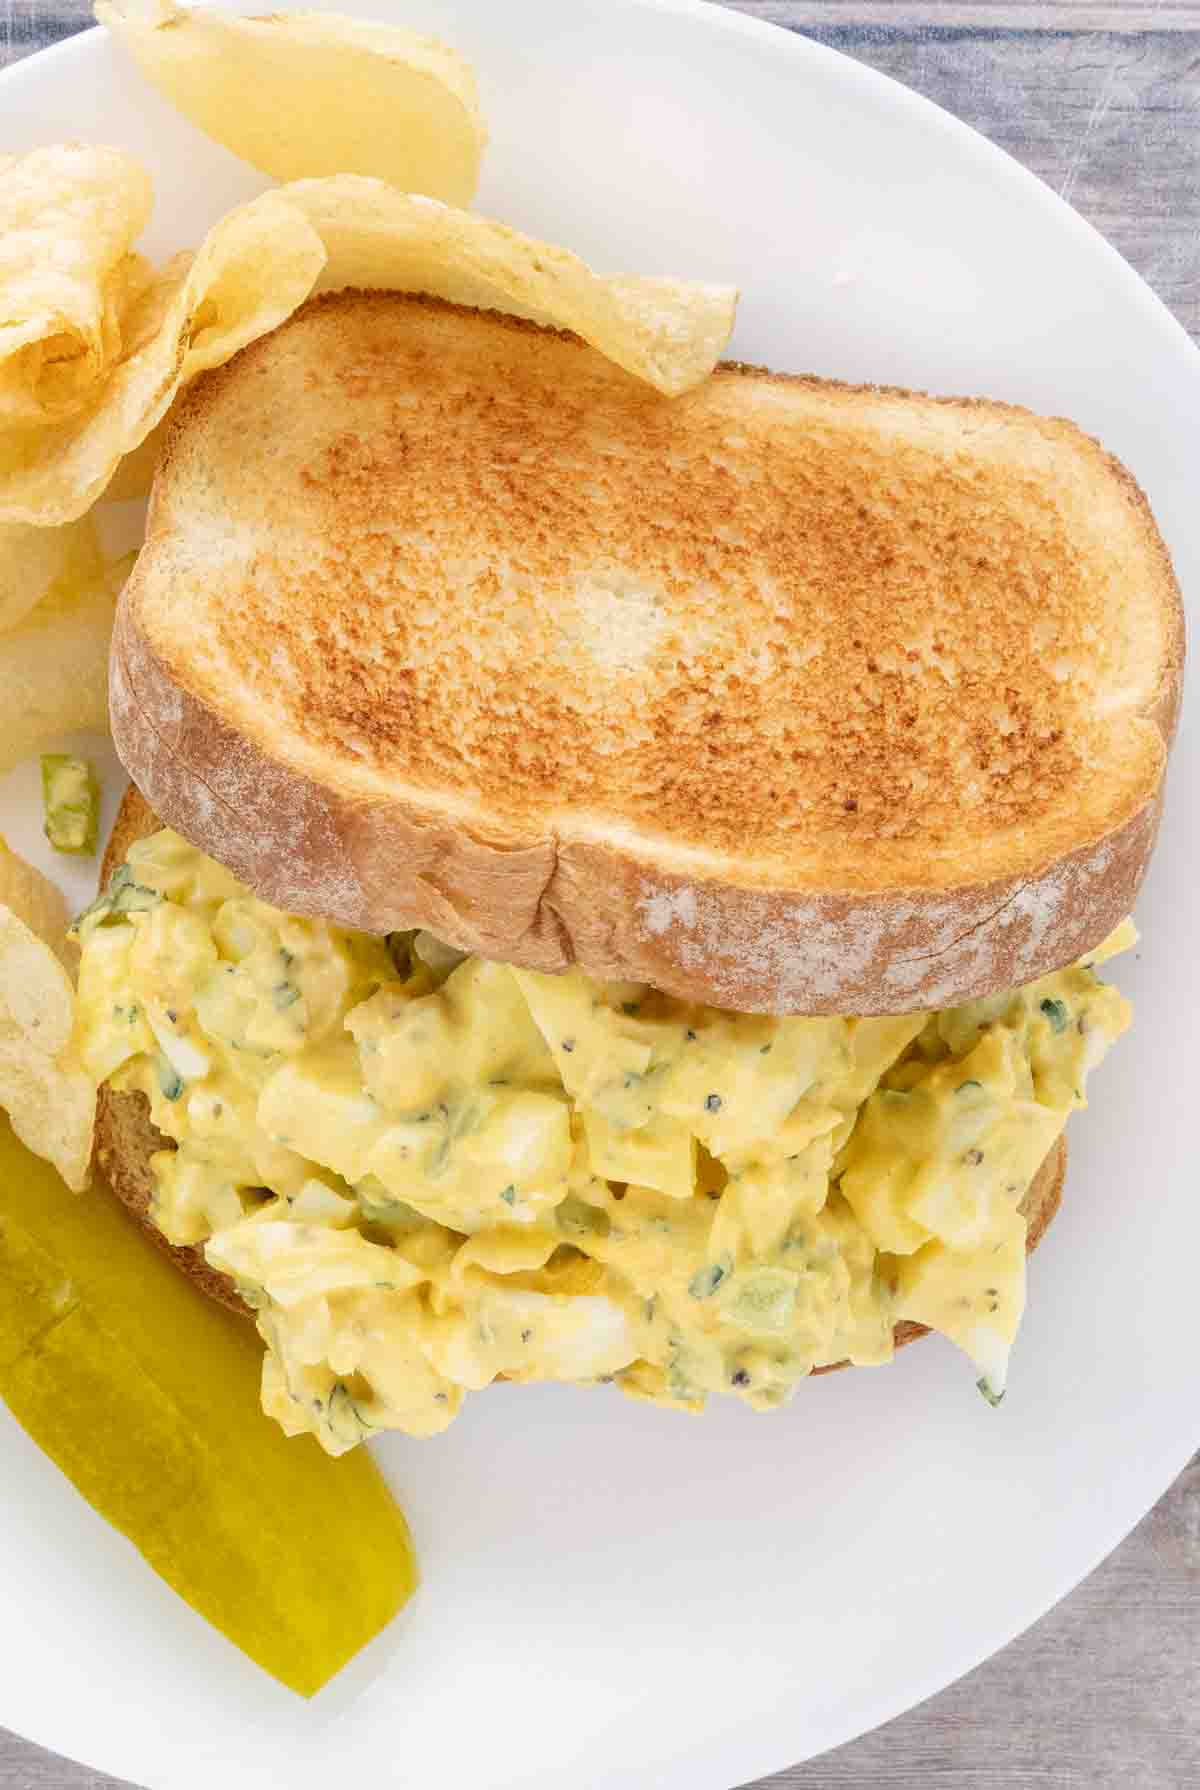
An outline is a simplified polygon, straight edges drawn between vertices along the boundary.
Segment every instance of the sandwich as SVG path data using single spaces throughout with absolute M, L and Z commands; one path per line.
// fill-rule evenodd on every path
M 134 784 L 108 851 L 106 890 L 78 924 L 80 1049 L 102 1088 L 97 1147 L 105 1175 L 205 1290 L 252 1315 L 264 1339 L 264 1407 L 336 1453 L 386 1427 L 429 1436 L 494 1379 L 600 1383 L 691 1411 L 719 1392 L 773 1409 L 815 1371 L 890 1361 L 898 1345 L 935 1328 L 968 1353 L 988 1399 L 1000 1398 L 1025 1296 L 1025 1263 L 1060 1199 L 1066 1121 L 1130 1010 L 1099 969 L 1136 936 L 1128 919 L 1154 844 L 1182 683 L 1183 613 L 1165 545 L 1130 474 L 1072 424 L 991 402 L 849 386 L 729 364 L 682 398 L 654 394 L 568 334 L 419 297 L 348 292 L 320 298 L 184 393 L 155 478 L 146 543 L 119 603 L 109 679 L 114 740 Z

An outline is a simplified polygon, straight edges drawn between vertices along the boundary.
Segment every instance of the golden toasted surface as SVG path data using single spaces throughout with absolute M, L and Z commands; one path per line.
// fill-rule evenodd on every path
M 738 879 L 773 887 L 944 887 L 962 879 L 964 852 L 981 875 L 1031 868 L 1128 818 L 1156 787 L 1166 755 L 1162 729 L 1147 716 L 1173 707 L 1182 635 L 1170 566 L 1139 492 L 1109 457 L 1070 425 L 993 404 L 964 405 L 728 367 L 687 397 L 663 400 L 572 339 L 422 300 L 351 294 L 320 300 L 195 388 L 185 403 L 159 486 L 138 619 L 198 695 L 258 742 L 282 741 L 296 766 L 378 789 L 427 792 L 484 836 L 529 841 L 573 818 L 736 862 Z
M 943 1007 L 1032 980 L 1089 950 L 1131 910 L 1152 850 L 1182 681 L 1183 615 L 1170 564 L 1143 497 L 1121 467 L 1072 425 L 988 402 L 950 401 L 729 367 L 682 400 L 658 398 L 572 338 L 422 299 L 349 293 L 316 302 L 189 393 L 154 488 L 147 542 L 119 603 L 110 663 L 110 711 L 118 753 L 161 815 L 277 906 L 376 932 L 421 925 L 464 950 L 550 972 L 577 962 L 596 977 L 642 980 L 688 1000 L 772 1013 L 877 1013 Z

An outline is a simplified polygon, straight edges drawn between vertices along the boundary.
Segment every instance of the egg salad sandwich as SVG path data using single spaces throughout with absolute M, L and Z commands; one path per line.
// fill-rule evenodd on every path
M 999 1398 L 1025 1298 L 1025 1258 L 1058 1205 L 1065 1124 L 1130 1011 L 1100 969 L 1135 936 L 1128 919 L 1154 843 L 1182 676 L 1182 612 L 1167 553 L 1135 482 L 1075 426 L 1010 407 L 723 367 L 690 394 L 664 399 L 568 335 L 430 300 L 353 292 L 322 298 L 189 389 L 177 407 L 155 483 L 146 544 L 119 603 L 109 686 L 115 740 L 134 783 L 109 850 L 106 890 L 79 923 L 81 1050 L 102 1091 L 99 1160 L 116 1190 L 209 1292 L 252 1314 L 265 1341 L 264 1406 L 291 1432 L 311 1431 L 334 1453 L 386 1428 L 427 1437 L 494 1379 L 613 1382 L 628 1394 L 693 1411 L 720 1392 L 768 1410 L 814 1371 L 887 1362 L 899 1344 L 935 1328 L 966 1351 L 987 1397 Z

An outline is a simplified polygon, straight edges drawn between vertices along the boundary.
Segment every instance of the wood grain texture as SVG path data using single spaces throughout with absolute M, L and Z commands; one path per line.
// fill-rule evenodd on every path
M 922 4 L 788 4 L 786 0 L 750 0 L 738 9 L 773 20 L 857 57 L 938 102 L 1024 163 L 1093 223 L 1143 276 L 1195 338 L 1200 331 L 1200 7 L 965 6 L 929 0 Z M 1107 29 L 1071 29 L 1064 21 L 1075 12 L 1107 19 Z M 1030 29 L 1027 20 L 1050 15 L 1046 28 Z
M 1174 0 L 1057 0 L 1041 5 L 991 0 L 735 0 L 735 8 L 795 29 L 869 63 L 942 104 L 1003 146 L 1063 194 L 1110 238 L 1200 340 L 1200 5 Z M 1118 1551 L 1063 1603 L 1008 1649 L 921 1707 L 830 1755 L 762 1780 L 755 1790 L 1101 1790 L 1187 1790 L 1200 1785 L 1200 1456 Z M 79 29 L 91 18 L 85 0 L 0 0 L 0 66 Z M 114 1790 L 114 1781 L 0 1733 L 0 1790 Z

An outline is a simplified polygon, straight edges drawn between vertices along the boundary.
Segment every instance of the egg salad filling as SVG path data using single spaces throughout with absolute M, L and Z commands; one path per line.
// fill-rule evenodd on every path
M 445 1428 L 469 1392 L 497 1379 L 608 1382 L 659 1404 L 699 1410 L 709 1393 L 729 1392 L 759 1410 L 780 1405 L 816 1366 L 886 1362 L 903 1318 L 940 1330 L 973 1358 L 989 1396 L 998 1397 L 1025 1299 L 1025 1221 L 1018 1204 L 1070 1113 L 1085 1104 L 1085 1078 L 1129 1021 L 1128 1003 L 1093 968 L 1135 939 L 1128 921 L 1089 959 L 1028 986 L 947 1011 L 875 1018 L 778 1018 L 695 1007 L 641 985 L 529 972 L 453 951 L 423 932 L 379 939 L 273 909 L 179 836 L 166 830 L 135 845 L 104 896 L 78 921 L 80 1050 L 95 1079 L 144 1094 L 169 1147 L 154 1156 L 155 1222 L 172 1243 L 200 1245 L 254 1311 L 265 1343 L 263 1406 L 290 1434 L 309 1430 L 334 1454 L 385 1428 L 425 1437 Z

